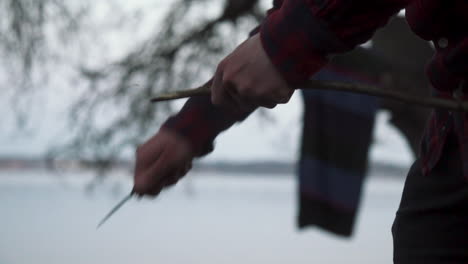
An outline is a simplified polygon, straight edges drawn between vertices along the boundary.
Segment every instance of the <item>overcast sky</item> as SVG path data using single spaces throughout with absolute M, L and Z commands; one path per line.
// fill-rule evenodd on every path
M 269 122 L 255 114 L 246 121 L 220 136 L 217 142 L 215 151 L 206 158 L 206 160 L 236 160 L 240 161 L 253 160 L 282 160 L 293 161 L 297 156 L 297 149 L 299 137 L 302 102 L 297 92 L 288 105 L 279 106 L 273 110 L 268 110 L 268 115 L 273 118 L 274 122 Z M 2 118 L 2 124 L 0 128 L 0 156 L 39 156 L 45 152 L 51 144 L 58 142 L 67 136 L 65 108 L 70 104 L 73 97 L 70 87 L 64 87 L 70 83 L 56 77 L 48 87 L 42 87 L 38 94 L 36 103 L 31 110 L 29 127 L 24 131 L 19 133 L 14 127 L 12 113 L 9 105 L 4 103 L 8 96 L 0 97 L 0 111 Z M 141 0 L 136 2 L 122 1 L 127 10 L 135 10 L 143 6 L 152 6 L 155 11 L 136 29 L 130 26 L 122 27 L 120 32 L 107 32 L 107 34 L 99 34 L 99 41 L 103 41 L 107 52 L 89 47 L 85 50 L 92 61 L 109 61 L 123 53 L 135 43 L 135 39 L 144 38 L 145 34 L 149 34 L 154 31 L 154 27 L 164 10 L 158 1 Z M 384 113 L 379 113 L 375 136 L 376 140 L 371 152 L 372 159 L 384 160 L 407 165 L 412 158 L 406 144 L 397 132 L 386 123 L 388 116 Z M 92 27 L 108 21 L 112 14 L 105 6 L 106 1 L 97 1 L 94 21 L 89 22 Z M 220 6 L 213 6 L 211 12 L 217 12 Z M 180 101 L 175 104 L 180 107 L 182 103 Z M 98 56 L 102 56 L 100 60 L 97 60 Z

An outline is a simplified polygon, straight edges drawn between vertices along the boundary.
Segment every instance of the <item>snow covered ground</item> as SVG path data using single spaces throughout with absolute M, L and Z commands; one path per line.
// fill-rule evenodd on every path
M 392 263 L 392 243 L 390 229 L 399 200 L 404 179 L 391 177 L 371 177 L 368 182 L 355 236 L 351 239 L 343 239 L 315 229 L 299 232 L 295 227 L 295 182 L 293 177 L 250 177 L 235 175 L 193 174 L 156 200 L 132 200 L 119 211 L 100 229 L 96 231 L 96 224 L 113 205 L 126 194 L 131 185 L 130 178 L 124 172 L 118 173 L 89 193 L 83 190 L 91 175 L 82 174 L 56 176 L 48 172 L 0 171 L 0 263 L 11 264 L 34 263 L 38 264 L 119 263 L 185 263 L 353 263 Z

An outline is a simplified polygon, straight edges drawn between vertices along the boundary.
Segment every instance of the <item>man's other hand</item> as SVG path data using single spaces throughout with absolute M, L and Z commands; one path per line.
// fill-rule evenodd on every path
M 279 104 L 283 104 L 288 102 L 293 93 L 294 89 L 288 85 L 273 65 L 263 49 L 259 34 L 257 34 L 244 42 L 240 45 L 229 55 L 219 63 L 212 84 L 212 103 L 219 106 L 242 111 L 251 110 L 258 106 L 272 108 Z
M 190 170 L 194 156 L 190 145 L 186 140 L 174 132 L 164 128 L 161 128 L 158 133 L 142 145 L 137 148 L 136 153 L 136 161 L 134 177 L 134 185 L 133 190 L 137 195 L 141 195 L 157 196 L 163 188 L 176 184 L 180 178 L 181 178 Z

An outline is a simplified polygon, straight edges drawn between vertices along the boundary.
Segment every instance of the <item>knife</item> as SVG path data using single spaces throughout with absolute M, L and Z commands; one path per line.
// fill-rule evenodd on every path
M 98 229 L 117 211 L 129 200 L 133 197 L 134 193 L 133 190 L 116 205 L 111 209 L 109 213 L 105 215 L 105 216 L 99 223 L 96 229 Z

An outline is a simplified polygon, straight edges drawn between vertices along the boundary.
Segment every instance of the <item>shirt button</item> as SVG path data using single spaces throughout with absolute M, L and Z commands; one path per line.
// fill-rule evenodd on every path
M 446 38 L 440 38 L 438 41 L 438 46 L 443 49 L 444 48 L 448 47 L 448 39 Z

